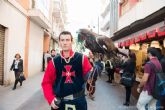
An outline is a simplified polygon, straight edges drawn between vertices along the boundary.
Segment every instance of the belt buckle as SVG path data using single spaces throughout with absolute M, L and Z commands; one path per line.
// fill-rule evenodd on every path
M 73 100 L 74 99 L 73 95 L 67 95 L 69 96 L 65 96 L 64 99 L 69 100 Z
M 76 110 L 76 109 L 75 105 L 67 104 L 65 104 L 65 110 Z

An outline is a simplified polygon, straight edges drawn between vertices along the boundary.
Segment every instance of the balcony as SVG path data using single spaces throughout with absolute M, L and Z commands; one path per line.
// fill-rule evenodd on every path
M 43 28 L 48 29 L 52 28 L 51 27 L 51 23 L 50 22 L 39 9 L 34 9 L 36 8 L 29 10 L 28 12 L 28 16 L 37 24 Z
M 64 22 L 65 16 L 62 3 L 59 1 L 54 1 L 53 14 L 54 21 L 61 27 L 64 27 Z
M 103 31 L 107 31 L 107 29 L 110 25 L 110 13 L 108 13 L 103 20 L 101 26 L 101 30 Z
M 105 7 L 101 15 L 103 18 L 106 17 L 107 13 L 108 15 L 110 11 L 110 3 L 108 3 Z
M 119 18 L 119 25 L 118 29 L 119 27 L 118 31 L 119 30 L 129 25 L 134 22 L 144 18 L 149 15 L 153 13 L 161 8 L 165 6 L 165 2 L 164 2 L 161 0 L 146 0 L 142 1 L 136 4 L 137 5 L 126 12 L 126 13 Z

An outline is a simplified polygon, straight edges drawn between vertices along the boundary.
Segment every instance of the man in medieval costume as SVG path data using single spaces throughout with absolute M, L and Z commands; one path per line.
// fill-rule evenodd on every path
M 56 55 L 56 57 L 51 61 L 49 63 L 45 72 L 42 83 L 42 87 L 43 89 L 44 95 L 50 105 L 52 110 L 87 110 L 87 103 L 85 97 L 85 83 L 89 73 L 92 67 L 88 60 L 87 56 L 77 52 L 74 52 L 72 49 L 73 38 L 70 32 L 66 31 L 64 31 L 60 33 L 59 38 L 59 44 L 62 50 L 60 54 L 61 55 Z

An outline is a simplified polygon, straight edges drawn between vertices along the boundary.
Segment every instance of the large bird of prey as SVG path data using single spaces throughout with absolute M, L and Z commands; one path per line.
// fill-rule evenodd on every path
M 90 50 L 94 53 L 101 53 L 105 55 L 109 58 L 114 57 L 118 54 L 117 53 L 124 55 L 126 54 L 119 52 L 117 48 L 114 45 L 113 40 L 112 42 L 111 38 L 108 37 L 103 35 L 99 35 L 87 29 L 81 29 L 78 31 L 78 35 L 82 41 L 83 39 L 85 43 L 84 46 Z

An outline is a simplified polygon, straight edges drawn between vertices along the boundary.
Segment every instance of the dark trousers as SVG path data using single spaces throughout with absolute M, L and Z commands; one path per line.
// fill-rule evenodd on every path
M 125 87 L 126 91 L 126 102 L 130 102 L 131 91 L 131 87 Z
M 165 110 L 165 99 L 164 99 L 160 101 L 160 104 L 162 108 L 159 110 Z
M 65 109 L 65 104 L 69 104 L 74 105 L 76 106 L 76 110 L 87 110 L 87 103 L 85 97 L 85 96 L 81 97 L 80 97 L 76 99 L 68 101 L 62 101 L 61 104 L 60 108 L 56 110 L 66 110 Z M 51 108 L 51 110 L 55 110 L 56 109 Z M 69 109 L 68 108 L 68 110 L 69 110 Z M 70 110 L 71 110 L 71 109 L 70 108 Z
M 108 80 L 110 81 L 114 80 L 114 71 L 116 70 L 108 68 L 107 70 L 108 74 Z
M 22 82 L 19 77 L 20 77 L 20 72 L 17 71 L 19 70 L 14 70 L 15 74 L 15 80 L 14 87 L 15 89 L 18 83 L 19 81 L 21 85 L 22 83 Z

